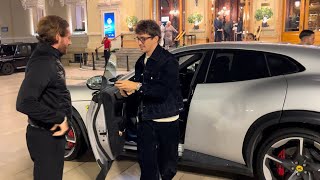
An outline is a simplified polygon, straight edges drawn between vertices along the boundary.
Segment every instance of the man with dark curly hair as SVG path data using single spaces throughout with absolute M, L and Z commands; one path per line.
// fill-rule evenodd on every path
M 116 82 L 115 86 L 119 88 L 122 96 L 138 96 L 140 100 L 138 103 L 138 118 L 139 120 L 137 128 L 138 142 L 137 140 L 138 152 L 138 156 L 141 172 L 141 180 L 159 180 L 159 174 L 162 180 L 171 180 L 175 175 L 177 170 L 179 135 L 179 125 L 178 118 L 183 106 L 181 91 L 179 85 L 179 64 L 177 60 L 171 53 L 164 49 L 158 44 L 161 37 L 161 33 L 159 25 L 154 20 L 142 20 L 137 24 L 136 29 L 137 38 L 140 49 L 144 54 L 136 61 L 134 81 L 125 80 Z

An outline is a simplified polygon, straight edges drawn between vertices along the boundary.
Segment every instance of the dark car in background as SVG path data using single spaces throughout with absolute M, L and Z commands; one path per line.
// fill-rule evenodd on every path
M 0 47 L 0 70 L 2 74 L 8 75 L 12 74 L 15 70 L 19 69 L 23 69 L 25 68 L 30 57 L 37 44 L 38 43 L 14 43 L 10 44 L 1 44 Z

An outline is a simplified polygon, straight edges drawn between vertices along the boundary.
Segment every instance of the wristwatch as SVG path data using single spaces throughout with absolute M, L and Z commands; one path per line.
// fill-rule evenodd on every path
M 141 88 L 142 84 L 143 83 L 138 83 L 136 88 L 136 92 L 137 91 Z

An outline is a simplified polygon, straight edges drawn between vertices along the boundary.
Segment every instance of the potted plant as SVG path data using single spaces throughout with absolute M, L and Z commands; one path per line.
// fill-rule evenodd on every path
M 190 14 L 188 18 L 188 22 L 192 24 L 194 24 L 194 29 L 199 29 L 199 25 L 201 22 L 203 18 L 203 15 L 199 13 L 192 13 L 194 14 Z
M 262 19 L 262 27 L 268 27 L 269 25 L 268 26 L 267 22 L 273 15 L 272 9 L 267 7 L 263 7 L 259 9 L 258 9 L 255 14 L 255 18 L 257 21 L 261 21 Z
M 127 25 L 129 29 L 129 31 L 133 31 L 133 27 L 137 24 L 138 20 L 139 19 L 135 16 L 127 16 L 126 21 Z

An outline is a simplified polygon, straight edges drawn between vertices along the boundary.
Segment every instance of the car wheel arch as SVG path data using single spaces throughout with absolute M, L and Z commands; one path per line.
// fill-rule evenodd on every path
M 72 115 L 78 124 L 80 128 L 82 134 L 84 138 L 85 142 L 88 148 L 89 146 L 90 148 L 90 144 L 88 136 L 87 129 L 82 118 L 81 117 L 78 111 L 72 106 Z
M 259 147 L 259 145 L 263 139 L 269 136 L 273 131 L 286 128 L 299 127 L 302 125 L 308 129 L 313 130 L 317 130 L 320 126 L 320 112 L 309 111 L 303 110 L 287 110 L 283 111 L 278 111 L 267 114 L 261 117 L 254 122 L 250 127 L 246 134 L 244 142 L 242 151 L 244 159 L 248 167 L 252 169 L 256 151 Z
M 282 111 L 275 111 L 277 112 L 272 112 L 262 116 L 259 118 L 251 125 L 246 134 L 245 137 L 242 149 L 242 152 L 244 160 L 249 168 L 252 169 L 252 165 L 255 150 L 257 146 L 263 137 L 263 131 L 275 125 L 279 124 L 279 123 L 281 116 Z
M 3 64 L 2 62 L 1 68 L 2 69 L 0 69 L 3 74 L 5 75 L 9 75 L 13 73 L 15 73 L 13 72 L 17 69 L 16 68 L 12 62 L 4 62 Z M 4 71 L 3 67 L 7 65 L 7 66 L 11 68 L 9 70 L 11 71 Z

